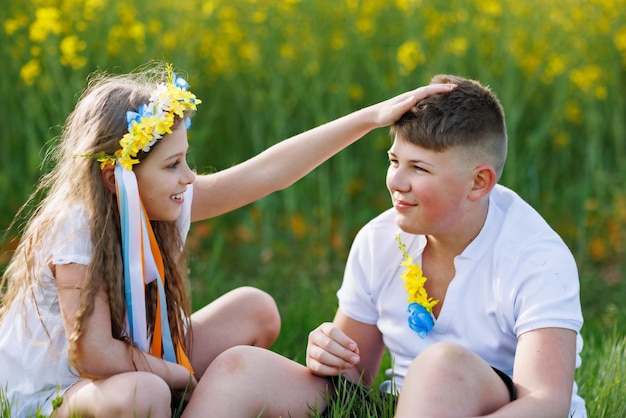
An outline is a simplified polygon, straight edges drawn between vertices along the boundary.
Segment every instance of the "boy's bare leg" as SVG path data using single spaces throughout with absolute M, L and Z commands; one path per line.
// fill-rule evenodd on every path
M 428 348 L 413 361 L 406 376 L 398 402 L 396 417 L 447 417 L 480 416 L 490 413 L 510 402 L 510 395 L 506 386 L 502 380 L 488 364 L 480 357 L 459 345 L 451 343 L 439 343 Z

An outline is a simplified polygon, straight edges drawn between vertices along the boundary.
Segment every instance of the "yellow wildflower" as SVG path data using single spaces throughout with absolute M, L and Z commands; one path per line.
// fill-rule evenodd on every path
M 61 24 L 61 11 L 53 7 L 43 7 L 36 10 L 35 15 L 35 21 L 30 25 L 29 36 L 32 41 L 40 43 L 44 41 L 48 36 L 50 34 L 60 34 L 62 29 Z
M 34 81 L 41 73 L 41 68 L 39 60 L 35 59 L 32 59 L 24 65 L 20 70 L 20 76 L 24 82 L 28 85 L 33 85 Z
M 400 65 L 400 74 L 407 75 L 413 71 L 417 66 L 425 61 L 425 56 L 418 41 L 407 41 L 398 48 L 396 58 L 397 56 L 397 61 Z

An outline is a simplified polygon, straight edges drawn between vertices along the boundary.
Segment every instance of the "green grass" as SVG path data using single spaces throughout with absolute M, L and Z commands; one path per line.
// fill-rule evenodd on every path
M 626 417 L 626 401 L 624 397 L 626 393 L 626 337 L 623 332 L 616 332 L 613 334 L 593 339 L 588 339 L 583 354 L 583 365 L 577 375 L 580 392 L 586 400 L 589 417 Z
M 281 333 L 272 350 L 303 363 L 308 332 L 324 321 L 332 320 L 336 306 L 335 293 L 341 281 L 343 263 L 339 256 L 334 261 L 316 263 L 312 260 L 300 262 L 296 260 L 281 263 L 243 262 L 237 264 L 221 263 L 219 268 L 215 265 L 219 260 L 219 256 L 214 262 L 208 261 L 211 257 L 200 251 L 191 256 L 193 305 L 197 308 L 235 287 L 249 285 L 260 287 L 274 296 L 281 312 L 283 323 Z M 608 309 L 604 319 L 599 321 L 591 320 L 583 329 L 585 344 L 582 355 L 583 361 L 576 377 L 581 395 L 586 399 L 589 417 L 600 418 L 626 417 L 626 403 L 622 395 L 626 392 L 626 345 L 624 313 Z M 593 287 L 589 286 L 584 287 L 582 298 L 585 306 L 587 291 L 593 289 L 594 293 L 602 295 L 604 303 L 608 306 L 620 306 L 624 296 L 609 286 L 596 282 Z M 352 394 L 335 400 L 335 411 L 342 411 L 341 417 L 349 416 L 356 401 Z M 0 392 L 0 417 L 9 418 L 10 403 Z M 358 409 L 353 412 L 355 417 L 371 417 L 371 412 Z M 320 415 L 313 409 L 311 415 L 315 417 Z
M 4 232 L 43 170 L 41 162 L 92 71 L 128 72 L 153 59 L 169 60 L 186 75 L 194 92 L 203 100 L 190 132 L 191 160 L 199 172 L 226 168 L 258 152 L 281 139 L 407 89 L 427 83 L 435 73 L 452 73 L 479 79 L 493 88 L 506 110 L 509 139 L 509 156 L 502 181 L 531 203 L 566 240 L 579 264 L 586 345 L 577 378 L 591 417 L 624 417 L 624 370 L 626 273 L 626 130 L 626 29 L 623 18 L 626 0 L 596 1 L 565 0 L 557 9 L 549 2 L 532 0 L 409 2 L 312 0 L 281 2 L 238 0 L 167 2 L 105 0 L 76 6 L 75 2 L 59 0 L 40 8 L 41 2 L 14 0 L 5 5 L 0 32 L 0 57 L 4 58 L 0 89 L 4 112 L 0 112 L 0 234 Z M 190 242 L 193 305 L 199 307 L 238 285 L 262 287 L 276 298 L 283 320 L 283 330 L 273 350 L 303 362 L 307 333 L 321 322 L 333 318 L 343 265 L 352 237 L 363 224 L 389 205 L 383 181 L 389 140 L 384 130 L 378 130 L 339 154 L 292 187 L 232 213 L 191 228 Z M 0 272 L 15 244 L 16 228 L 0 239 Z M 10 403 L 0 392 L 1 417 L 7 417 Z M 39 68 L 39 75 L 25 70 Z

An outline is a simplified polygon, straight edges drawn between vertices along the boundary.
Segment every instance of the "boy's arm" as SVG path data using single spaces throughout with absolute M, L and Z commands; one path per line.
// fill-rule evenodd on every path
M 381 334 L 376 325 L 365 324 L 348 317 L 339 308 L 332 323 L 325 323 L 310 333 L 307 349 L 307 366 L 313 374 L 320 376 L 336 376 L 342 373 L 349 381 L 358 382 L 362 378 L 362 384 L 371 385 L 377 375 L 385 348 Z
M 543 328 L 524 333 L 519 338 L 515 358 L 513 379 L 517 392 L 517 400 L 506 405 L 502 408 L 489 416 L 498 417 L 525 417 L 532 416 L 561 417 L 568 416 L 570 408 L 575 371 L 576 353 L 576 332 L 567 329 L 557 328 Z

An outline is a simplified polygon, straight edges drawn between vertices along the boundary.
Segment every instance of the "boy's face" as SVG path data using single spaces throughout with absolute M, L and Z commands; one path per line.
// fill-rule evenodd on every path
M 159 144 L 149 151 L 147 157 L 140 163 L 134 167 L 140 195 L 148 216 L 151 220 L 168 221 L 176 220 L 180 215 L 182 204 L 184 200 L 183 195 L 188 185 L 195 181 L 195 174 L 189 167 L 186 160 L 188 145 L 187 134 L 184 124 L 180 123 L 172 133 L 165 136 L 161 139 Z
M 464 213 L 466 214 L 470 203 L 468 195 L 473 185 L 473 169 L 463 162 L 456 149 L 450 149 L 443 152 L 437 152 L 414 145 L 396 136 L 396 138 L 389 151 L 389 165 L 386 182 L 396 213 L 396 222 L 402 230 L 413 234 L 436 235 L 454 234 L 459 228 L 463 228 Z

